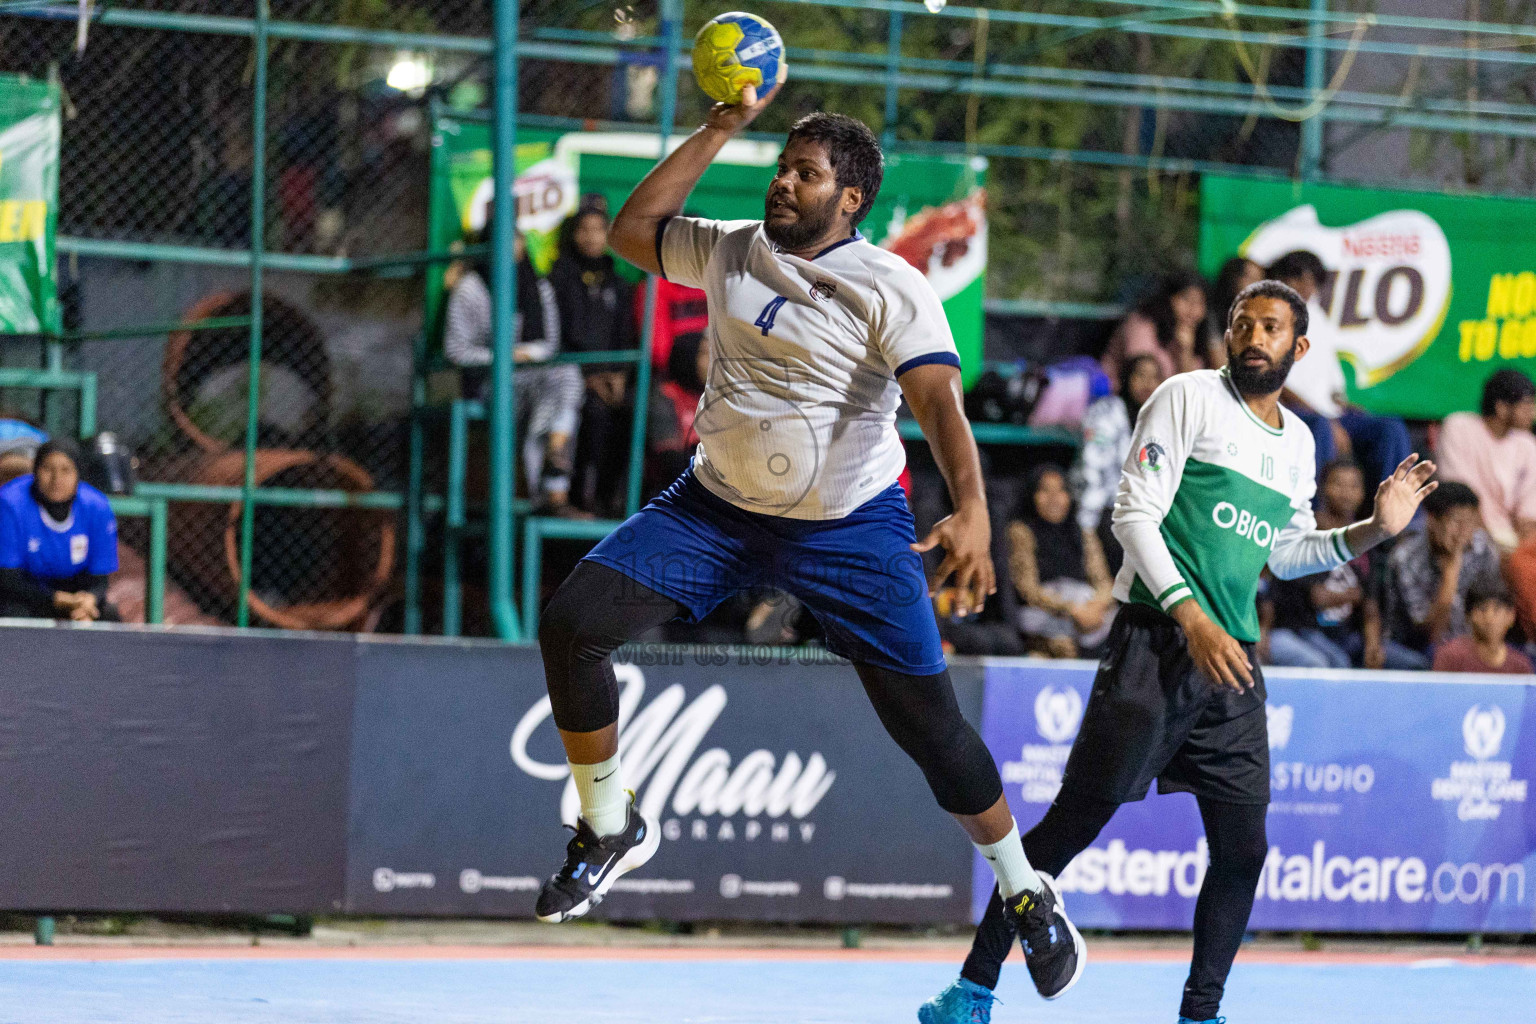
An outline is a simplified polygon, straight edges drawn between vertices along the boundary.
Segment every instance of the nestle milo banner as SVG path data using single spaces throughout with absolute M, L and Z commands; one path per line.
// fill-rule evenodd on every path
M 1497 367 L 1510 364 L 1536 375 L 1536 201 L 1246 180 L 1207 175 L 1202 180 L 1201 266 L 1212 275 L 1226 258 L 1239 253 L 1263 265 L 1293 249 L 1316 252 L 1330 272 L 1317 298 L 1338 339 L 1350 400 L 1371 411 L 1428 419 L 1476 407 L 1482 383 Z
M 1272 800 L 1267 818 L 1268 849 L 1252 918 L 1254 929 L 1398 932 L 1536 932 L 1536 845 L 1529 788 L 1536 771 L 1536 685 L 1527 677 L 1273 670 L 1266 672 Z M 1157 795 L 1123 806 L 1102 833 L 1059 877 L 1075 922 L 1084 928 L 1188 929 L 1209 860 L 1195 799 L 1187 794 Z M 1036 823 L 1054 798 L 1092 687 L 1094 668 L 1083 663 L 1054 665 L 1014 661 L 987 666 L 982 733 L 1000 766 L 1006 793 L 1022 829 Z M 978 859 L 975 865 L 975 914 L 980 913 L 992 884 L 989 867 Z
M 54 241 L 57 207 L 60 134 L 59 95 L 56 86 L 24 76 L 0 75 L 0 333 L 19 334 L 56 333 L 60 330 L 60 309 L 56 295 Z
M 967 386 L 981 371 L 987 232 L 984 185 L 986 162 L 980 159 L 895 156 L 888 157 L 882 190 L 860 230 L 869 238 L 923 270 L 941 298 L 957 345 Z M 580 194 L 597 193 L 615 213 L 633 188 L 659 158 L 660 140 L 654 133 L 520 132 L 516 163 L 518 178 L 514 187 L 519 226 L 525 233 L 534 265 L 545 271 L 555 255 L 555 234 L 561 221 L 576 209 Z M 434 129 L 432 243 L 444 247 L 484 225 L 485 210 L 492 193 L 489 124 L 443 116 Z M 762 218 L 764 196 L 779 150 L 779 144 L 734 139 L 723 150 L 690 197 L 687 213 L 722 219 Z

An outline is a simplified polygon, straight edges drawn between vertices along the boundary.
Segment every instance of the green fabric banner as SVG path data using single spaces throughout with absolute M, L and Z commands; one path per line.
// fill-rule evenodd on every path
M 23 76 L 0 75 L 0 334 L 57 334 L 61 327 L 55 275 L 54 240 L 56 226 L 60 135 L 59 94 L 56 86 Z
M 888 158 L 882 190 L 860 230 L 874 242 L 898 253 L 924 271 L 941 298 L 957 344 L 966 386 L 981 372 L 987 237 L 983 160 L 895 156 Z M 600 193 L 614 212 L 657 159 L 658 141 L 654 133 L 520 132 L 516 163 L 518 226 L 524 231 L 535 266 L 545 271 L 555 255 L 555 236 L 559 223 L 575 209 L 581 194 Z M 444 248 L 482 226 L 491 190 L 490 125 L 443 116 L 434 127 L 431 245 Z M 776 144 L 733 140 L 704 175 L 689 200 L 688 212 L 722 219 L 761 218 L 766 187 L 779 151 Z M 435 323 L 438 289 L 428 284 L 428 323 Z
M 1338 341 L 1350 400 L 1369 411 L 1436 420 L 1451 412 L 1476 408 L 1484 380 L 1498 367 L 1511 364 L 1536 378 L 1536 201 L 1236 179 L 1207 174 L 1202 180 L 1200 268 L 1212 276 L 1226 258 L 1240 253 L 1263 265 L 1292 250 L 1307 249 L 1317 254 L 1331 272 L 1317 298 Z

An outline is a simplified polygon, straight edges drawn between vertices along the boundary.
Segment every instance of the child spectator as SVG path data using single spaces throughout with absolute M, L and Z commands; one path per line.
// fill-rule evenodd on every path
M 0 616 L 119 622 L 118 612 L 105 598 L 109 575 L 118 569 L 117 527 L 108 500 L 102 493 L 79 479 L 79 450 L 71 441 L 55 438 L 38 447 L 32 472 L 0 487 Z
M 525 240 L 519 231 L 516 239 L 517 307 L 514 322 L 514 362 L 524 367 L 513 374 L 515 409 L 524 422 L 522 454 L 529 496 L 539 501 L 542 514 L 570 514 L 571 445 L 574 441 L 583 389 L 581 372 L 573 364 L 533 365 L 550 359 L 560 348 L 560 323 L 554 293 L 547 281 L 538 276 L 527 257 Z M 487 381 L 485 371 L 493 359 L 490 346 L 492 301 L 488 283 L 488 263 L 476 259 L 454 267 L 446 309 L 443 345 L 447 360 L 465 371 L 466 392 L 483 395 Z M 489 234 L 482 231 L 482 243 Z
M 1101 362 L 1112 383 L 1120 381 L 1122 364 L 1130 358 L 1145 354 L 1156 358 L 1163 377 L 1204 367 L 1206 358 L 1202 335 L 1207 308 L 1204 284 L 1198 275 L 1191 273 L 1176 273 L 1163 278 L 1156 289 L 1139 303 L 1118 325 Z
M 1083 446 L 1072 471 L 1072 489 L 1077 498 L 1077 521 L 1084 531 L 1096 533 L 1105 553 L 1111 576 L 1118 572 L 1123 553 L 1110 528 L 1110 517 L 1124 464 L 1130 452 L 1133 427 L 1142 406 L 1165 378 L 1159 363 L 1151 354 L 1141 354 L 1123 361 L 1118 393 L 1105 396 L 1091 403 L 1083 417 Z
M 1029 644 L 1051 657 L 1075 657 L 1098 646 L 1107 635 L 1114 616 L 1113 582 L 1095 533 L 1080 527 L 1062 468 L 1048 463 L 1033 470 L 1024 493 L 1021 514 L 1009 527 L 1009 565 L 1011 578 L 1021 603 L 1018 626 Z
M 1466 595 L 1475 587 L 1496 587 L 1501 583 L 1499 560 L 1494 546 L 1482 528 L 1477 495 L 1463 483 L 1443 482 L 1422 501 L 1427 518 L 1425 530 L 1402 537 L 1388 558 L 1384 613 L 1390 639 L 1419 655 L 1420 667 L 1428 667 L 1433 648 L 1466 632 Z
M 591 204 L 583 206 L 560 226 L 558 257 L 548 274 L 559 311 L 563 344 L 569 350 L 593 352 L 631 350 L 638 346 L 637 319 L 633 311 L 633 287 L 617 274 L 614 258 L 608 251 L 608 217 L 603 209 Z M 583 366 L 585 389 L 581 411 L 581 429 L 576 448 L 574 490 L 580 505 L 590 511 L 613 515 L 623 500 L 630 411 L 628 394 L 631 365 L 608 363 Z
M 1477 494 L 1484 528 L 1506 558 L 1504 569 L 1521 619 L 1529 633 L 1536 624 L 1536 438 L 1531 431 L 1536 415 L 1536 385 L 1521 371 L 1505 367 L 1492 373 L 1484 384 L 1479 413 L 1454 413 L 1447 417 L 1440 432 L 1436 458 L 1441 478 L 1465 483 Z
M 1509 646 L 1505 638 L 1515 622 L 1515 606 L 1509 594 L 1501 585 L 1471 590 L 1465 599 L 1470 633 L 1450 640 L 1437 650 L 1433 665 L 1434 671 L 1512 674 L 1532 674 L 1533 667 L 1529 658 Z

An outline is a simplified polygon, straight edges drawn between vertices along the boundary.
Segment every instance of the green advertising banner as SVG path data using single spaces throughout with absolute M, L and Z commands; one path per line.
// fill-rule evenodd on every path
M 58 334 L 61 324 L 56 292 L 54 247 L 57 207 L 60 130 L 60 104 L 57 86 L 23 76 L 0 75 L 0 334 Z
M 987 234 L 984 185 L 985 160 L 894 156 L 888 158 L 882 191 L 860 230 L 877 244 L 894 251 L 925 272 L 943 302 L 959 350 L 966 387 L 981 373 Z M 525 232 L 534 264 L 545 271 L 555 255 L 554 235 L 561 220 L 575 210 L 580 194 L 600 193 L 614 212 L 659 157 L 659 138 L 650 133 L 519 133 L 515 192 L 519 227 Z M 443 116 L 434 130 L 432 244 L 444 248 L 482 226 L 491 190 L 490 125 Z M 720 219 L 761 218 L 765 191 L 779 152 L 778 144 L 735 140 L 728 144 L 691 195 L 687 212 Z M 434 287 L 429 283 L 429 316 L 435 315 Z
M 1236 179 L 1207 174 L 1202 180 L 1200 268 L 1211 276 L 1230 255 L 1241 254 L 1263 265 L 1288 252 L 1304 248 L 1318 255 L 1330 272 L 1316 299 L 1338 343 L 1350 400 L 1373 412 L 1436 420 L 1453 411 L 1476 409 L 1483 381 L 1498 367 L 1511 364 L 1536 378 L 1536 205 L 1536 201 Z

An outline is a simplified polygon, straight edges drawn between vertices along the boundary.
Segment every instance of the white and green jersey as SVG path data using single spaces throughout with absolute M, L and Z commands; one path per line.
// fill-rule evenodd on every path
M 1241 641 L 1258 642 L 1259 628 L 1255 604 L 1258 581 L 1266 562 L 1275 575 L 1287 579 L 1330 570 L 1351 558 L 1342 530 L 1318 531 L 1310 505 L 1316 488 L 1314 442 L 1307 425 L 1284 409 L 1279 430 L 1260 420 L 1241 398 L 1226 371 L 1201 370 L 1177 375 L 1164 382 L 1141 410 L 1120 482 L 1113 516 L 1114 532 L 1126 551 L 1114 591 L 1116 598 L 1168 611 L 1191 597 L 1228 633 Z

